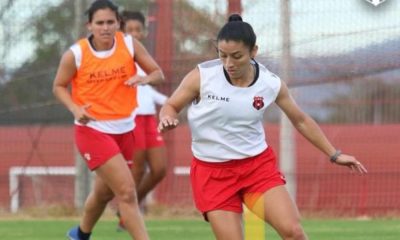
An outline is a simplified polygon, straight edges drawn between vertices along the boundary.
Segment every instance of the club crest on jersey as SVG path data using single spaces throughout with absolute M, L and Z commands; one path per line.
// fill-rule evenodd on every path
M 253 107 L 258 110 L 259 110 L 264 107 L 264 104 L 263 97 L 259 96 L 255 96 L 253 100 Z

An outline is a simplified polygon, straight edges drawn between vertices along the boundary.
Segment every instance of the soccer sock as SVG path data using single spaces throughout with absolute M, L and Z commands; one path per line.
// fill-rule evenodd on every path
M 87 233 L 83 232 L 79 226 L 78 233 L 78 235 L 80 240 L 89 240 L 91 233 L 92 232 Z

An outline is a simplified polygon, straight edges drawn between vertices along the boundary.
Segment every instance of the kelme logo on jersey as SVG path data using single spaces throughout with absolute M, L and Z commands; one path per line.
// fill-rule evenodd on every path
M 207 97 L 208 99 L 213 100 L 220 101 L 229 102 L 230 98 L 229 100 L 229 97 L 225 97 L 213 95 L 208 94 Z
M 88 83 L 98 83 L 102 82 L 111 81 L 120 78 L 126 78 L 128 77 L 126 67 L 124 66 L 113 69 L 101 70 L 100 71 L 92 72 L 89 75 Z
M 258 110 L 259 110 L 264 107 L 264 104 L 263 97 L 259 96 L 255 96 L 253 100 L 253 107 Z
M 374 5 L 375 6 L 377 6 L 386 1 L 387 0 L 365 0 L 368 2 Z

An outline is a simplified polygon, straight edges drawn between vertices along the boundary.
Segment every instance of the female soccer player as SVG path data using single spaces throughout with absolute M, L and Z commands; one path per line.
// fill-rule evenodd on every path
M 142 201 L 151 190 L 165 177 L 166 171 L 166 161 L 165 144 L 162 136 L 157 130 L 156 107 L 165 103 L 167 97 L 159 92 L 149 85 L 138 85 L 137 90 L 137 95 L 138 107 L 135 122 L 136 126 L 134 130 L 135 140 L 135 144 L 134 163 L 131 169 L 137 188 L 137 193 L 139 204 L 144 206 Z M 133 11 L 123 11 L 121 28 L 123 32 L 130 35 L 141 42 L 145 37 L 145 18 L 141 12 Z M 125 226 L 123 221 L 119 212 L 116 213 L 119 218 L 117 230 L 125 230 Z M 136 65 L 138 72 L 138 76 L 146 77 L 146 74 L 139 65 Z
M 136 95 L 136 84 L 152 84 L 160 82 L 164 79 L 162 71 L 140 42 L 117 31 L 119 27 L 119 20 L 118 7 L 108 0 L 95 0 L 87 11 L 88 17 L 87 27 L 91 34 L 88 38 L 81 39 L 63 54 L 54 82 L 53 91 L 55 95 L 73 115 L 75 120 L 75 138 L 78 149 L 85 160 L 89 168 L 96 173 L 96 177 L 94 187 L 85 204 L 83 216 L 79 226 L 72 228 L 67 234 L 68 238 L 74 240 L 88 240 L 93 229 L 109 201 L 116 197 L 118 201 L 118 206 L 127 229 L 133 239 L 149 239 L 138 205 L 134 182 L 129 167 L 132 163 L 134 139 L 133 133 L 135 112 L 137 106 Z M 148 75 L 144 77 L 137 77 L 136 61 Z M 71 84 L 71 92 L 67 89 Z
M 163 131 L 175 128 L 178 123 L 177 114 L 189 103 L 188 119 L 192 135 L 192 150 L 194 155 L 191 166 L 191 182 L 196 206 L 210 223 L 217 240 L 243 240 L 242 203 L 277 230 L 282 239 L 308 239 L 300 223 L 298 210 L 285 188 L 285 179 L 277 168 L 277 162 L 274 152 L 266 142 L 263 124 L 263 114 L 268 105 L 276 103 L 288 117 L 299 132 L 314 145 L 329 157 L 332 162 L 341 166 L 346 166 L 360 173 L 366 173 L 364 166 L 352 156 L 343 154 L 329 142 L 314 120 L 301 110 L 290 95 L 286 84 L 254 59 L 257 53 L 256 36 L 251 26 L 237 14 L 230 16 L 229 20 L 218 33 L 217 40 L 218 59 L 199 64 L 195 69 L 188 73 L 179 86 L 160 111 L 159 129 Z
M 159 92 L 149 85 L 139 85 L 137 90 L 138 92 L 138 104 L 137 115 L 135 119 L 136 125 L 134 132 L 136 141 L 134 161 L 134 165 L 132 169 L 133 175 L 136 183 L 139 202 L 143 200 L 146 196 L 164 177 L 166 173 L 166 161 L 165 144 L 162 136 L 157 130 L 156 107 L 165 103 L 167 97 Z M 142 13 L 133 11 L 125 11 L 122 13 L 123 27 L 123 31 L 140 41 L 144 40 L 145 36 L 145 19 Z M 141 70 L 140 66 L 137 66 L 139 77 L 147 75 Z M 148 164 L 149 172 L 145 171 Z

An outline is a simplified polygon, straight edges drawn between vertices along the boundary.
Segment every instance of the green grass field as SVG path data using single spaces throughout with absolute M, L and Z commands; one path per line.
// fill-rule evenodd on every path
M 349 220 L 308 219 L 303 221 L 304 227 L 310 239 L 315 240 L 400 240 L 400 219 Z M 78 222 L 71 220 L 10 220 L 0 220 L 0 239 L 9 240 L 46 240 L 65 239 L 65 233 L 69 227 L 73 226 Z M 161 240 L 210 240 L 214 239 L 208 224 L 200 219 L 196 220 L 191 219 L 187 220 L 183 219 L 179 220 L 156 220 L 150 219 L 146 221 L 148 230 L 152 239 Z M 126 232 L 116 232 L 116 220 L 101 220 L 95 229 L 92 240 L 128 240 L 130 238 Z M 265 238 L 267 240 L 276 240 L 280 239 L 277 235 L 271 228 L 267 227 Z

